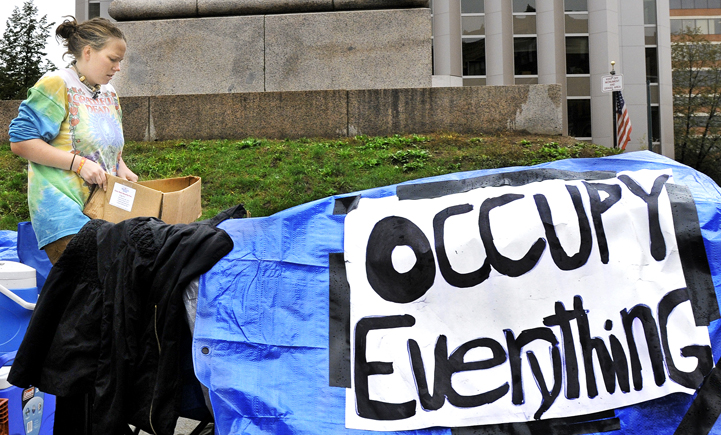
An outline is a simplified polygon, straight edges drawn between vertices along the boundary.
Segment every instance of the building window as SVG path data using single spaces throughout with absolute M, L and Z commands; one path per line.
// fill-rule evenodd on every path
M 564 3 L 565 12 L 588 12 L 587 0 L 565 0 Z
M 535 14 L 513 14 L 513 30 L 515 35 L 536 35 L 536 18 Z
M 567 115 L 569 124 L 568 135 L 579 139 L 592 140 L 591 127 L 591 87 L 589 55 L 588 6 L 586 0 L 564 0 L 565 13 L 566 65 Z
M 462 41 L 463 55 L 463 75 L 465 79 L 468 76 L 486 76 L 485 46 L 485 38 L 475 39 L 468 39 L 464 38 Z
M 592 139 L 591 126 L 591 103 L 590 98 L 573 98 L 569 97 L 567 101 L 568 107 L 568 120 L 569 128 L 568 135 L 580 139 Z
M 485 42 L 485 27 L 484 0 L 461 0 L 462 61 L 463 69 L 462 73 L 464 86 L 475 86 L 485 84 L 486 69 Z
M 513 0 L 513 13 L 536 13 L 536 4 L 535 0 Z
M 648 90 L 651 101 L 651 111 L 650 118 L 651 129 L 647 133 L 651 139 L 651 150 L 655 151 L 660 150 L 660 131 L 659 92 L 658 44 L 657 37 L 657 21 L 656 12 L 657 4 L 656 0 L 644 0 L 645 54 L 646 74 L 646 78 L 649 84 Z M 707 5 L 709 0 L 705 0 Z
M 586 97 L 590 96 L 590 75 L 583 77 L 567 77 L 567 96 L 582 96 Z
M 588 34 L 588 13 L 570 13 L 565 15 L 565 32 L 568 34 Z
M 721 18 L 713 18 L 709 19 L 671 19 L 671 33 L 678 33 L 687 29 L 691 30 L 698 28 L 700 33 L 703 34 L 717 35 L 721 34 Z
M 518 37 L 514 39 L 514 72 L 516 76 L 534 75 L 538 75 L 537 60 L 537 42 L 535 37 Z
M 721 0 L 670 0 L 670 9 L 721 9 Z
M 652 129 L 652 143 L 657 143 L 661 141 L 660 134 L 660 109 L 658 105 L 652 105 L 651 109 Z
M 644 8 L 644 24 L 657 24 L 656 5 L 656 0 L 644 0 L 643 6 Z
M 658 84 L 659 80 L 658 67 L 658 50 L 656 34 L 657 34 L 656 17 L 656 0 L 644 0 L 644 20 L 645 42 L 646 77 L 651 83 Z
M 645 30 L 645 45 L 652 45 L 656 46 L 658 41 L 657 38 L 657 30 L 656 26 L 646 26 L 644 30 Z
M 646 47 L 646 76 L 648 80 L 652 83 L 658 83 L 658 72 L 657 47 Z
M 89 2 L 88 7 L 88 19 L 97 18 L 95 17 L 100 17 L 100 3 L 98 2 Z
M 461 14 L 484 14 L 484 0 L 461 0 Z
M 590 74 L 589 53 L 589 41 L 587 36 L 574 36 L 570 37 L 566 37 L 566 74 Z
M 484 16 L 480 15 L 481 16 L 462 16 L 462 35 L 466 36 L 471 35 L 473 36 L 478 35 L 485 35 L 485 21 Z
M 516 84 L 538 84 L 538 63 L 537 58 L 538 54 L 536 28 L 536 4 L 535 0 L 513 0 L 513 24 L 514 46 L 514 75 Z

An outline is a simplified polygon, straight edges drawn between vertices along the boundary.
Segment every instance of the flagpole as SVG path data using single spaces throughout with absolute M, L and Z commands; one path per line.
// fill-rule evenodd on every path
M 617 95 L 617 91 L 612 91 L 612 108 L 613 130 L 613 148 L 618 148 L 617 137 L 617 119 L 616 115 Z M 615 61 L 611 61 L 611 69 L 610 74 L 615 76 Z

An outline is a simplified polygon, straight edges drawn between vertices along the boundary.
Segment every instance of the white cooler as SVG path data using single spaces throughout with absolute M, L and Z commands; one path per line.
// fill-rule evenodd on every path
M 14 351 L 18 349 L 28 326 L 33 309 L 38 298 L 39 291 L 36 285 L 36 272 L 34 268 L 21 263 L 9 261 L 0 261 L 0 354 Z

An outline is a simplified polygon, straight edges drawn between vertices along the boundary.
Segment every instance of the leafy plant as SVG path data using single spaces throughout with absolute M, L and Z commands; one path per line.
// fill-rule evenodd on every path
M 258 146 L 262 144 L 262 141 L 251 137 L 241 141 L 235 143 L 235 147 L 238 149 L 243 149 L 250 148 Z

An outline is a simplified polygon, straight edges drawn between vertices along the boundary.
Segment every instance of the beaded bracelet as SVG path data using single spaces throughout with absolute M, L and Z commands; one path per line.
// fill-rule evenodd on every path
M 80 172 L 87 159 L 84 157 L 82 157 L 76 172 L 79 176 L 80 174 Z

